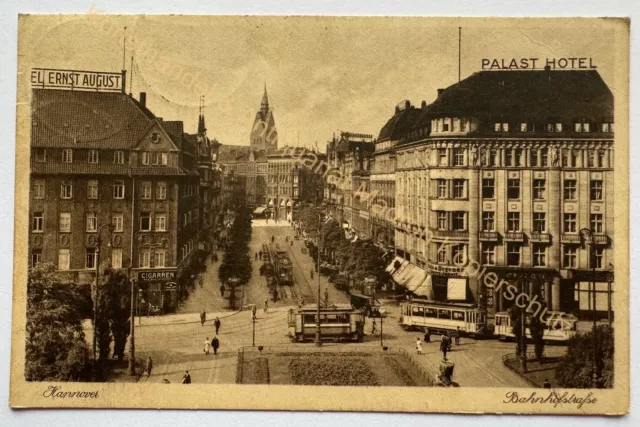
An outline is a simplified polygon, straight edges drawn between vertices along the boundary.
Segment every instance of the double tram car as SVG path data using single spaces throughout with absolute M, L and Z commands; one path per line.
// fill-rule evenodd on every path
M 544 329 L 543 336 L 543 340 L 550 342 L 563 342 L 568 340 L 576 334 L 578 318 L 570 314 L 562 312 L 547 312 L 545 316 L 546 322 L 541 322 Z M 516 338 L 513 331 L 509 313 L 505 312 L 501 312 L 495 314 L 495 330 L 494 334 L 501 340 L 512 339 Z M 527 316 L 525 320 L 527 326 L 525 329 L 528 340 L 532 338 L 528 325 L 530 324 L 531 316 Z
M 293 270 L 291 261 L 286 250 L 280 249 L 279 244 L 272 245 L 271 258 L 274 265 L 275 275 L 278 285 L 285 285 L 289 286 L 293 285 Z
M 400 325 L 405 329 L 419 329 L 424 331 L 428 328 L 433 333 L 455 332 L 458 327 L 462 335 L 475 337 L 478 336 L 486 336 L 488 332 L 486 314 L 482 312 L 473 304 L 444 304 L 432 301 L 413 300 L 401 304 L 401 308 Z
M 353 309 L 350 305 L 339 305 L 330 307 L 320 307 L 320 321 L 321 339 L 324 341 L 353 341 L 362 342 L 364 335 L 364 326 L 365 320 L 364 315 L 361 311 Z M 317 305 L 308 305 L 301 308 L 295 309 L 291 309 L 288 314 L 288 321 L 289 331 L 288 335 L 292 342 L 303 342 L 315 339 L 317 314 Z

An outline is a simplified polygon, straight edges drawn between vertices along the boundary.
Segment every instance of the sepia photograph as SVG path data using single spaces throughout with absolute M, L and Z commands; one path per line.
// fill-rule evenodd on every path
M 629 405 L 629 51 L 628 19 L 573 19 L 110 15 L 93 5 L 85 15 L 21 15 L 19 19 L 11 407 L 43 407 L 265 409 L 418 412 L 625 414 Z

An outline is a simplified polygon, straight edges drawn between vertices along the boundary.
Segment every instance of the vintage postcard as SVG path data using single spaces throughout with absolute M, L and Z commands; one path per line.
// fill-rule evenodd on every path
M 11 406 L 15 408 L 174 408 L 624 415 L 629 407 L 629 112 L 629 21 L 624 19 L 518 19 L 109 15 L 93 6 L 85 15 L 22 15 L 19 22 Z

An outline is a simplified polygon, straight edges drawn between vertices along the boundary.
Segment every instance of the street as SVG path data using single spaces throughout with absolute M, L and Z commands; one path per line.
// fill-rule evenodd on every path
M 308 272 L 314 265 L 310 256 L 301 252 L 302 240 L 295 240 L 293 245 L 286 241 L 286 236 L 292 237 L 295 233 L 288 224 L 267 224 L 257 221 L 253 225 L 252 238 L 250 246 L 253 272 L 251 279 L 242 289 L 242 304 L 237 303 L 238 311 L 228 310 L 228 300 L 221 297 L 219 290 L 218 270 L 219 264 L 208 261 L 202 288 L 197 285 L 176 314 L 136 319 L 136 356 L 140 361 L 152 357 L 154 367 L 150 377 L 143 376 L 139 382 L 179 382 L 187 369 L 194 383 L 234 383 L 238 348 L 252 345 L 253 327 L 249 308 L 253 303 L 258 306 L 255 328 L 255 345 L 276 346 L 292 345 L 287 337 L 287 311 L 297 305 L 301 294 L 307 303 L 314 303 L 317 292 L 317 272 L 312 280 Z M 454 380 L 464 387 L 529 387 L 526 382 L 502 364 L 502 355 L 514 352 L 515 344 L 491 340 L 476 340 L 462 337 L 460 346 L 454 346 L 448 357 L 456 365 Z M 387 314 L 381 326 L 380 318 L 376 320 L 378 334 L 370 335 L 372 319 L 367 319 L 365 328 L 366 336 L 363 344 L 346 344 L 356 346 L 380 346 L 379 332 L 382 325 L 384 345 L 404 348 L 429 372 L 435 375 L 442 358 L 439 348 L 440 336 L 434 335 L 431 343 L 423 343 L 423 355 L 416 355 L 415 338 L 423 339 L 423 333 L 405 331 L 398 325 L 399 307 L 394 302 L 383 303 Z M 275 303 L 271 300 L 265 278 L 259 274 L 260 261 L 254 261 L 254 254 L 272 237 L 282 247 L 287 244 L 293 265 L 295 281 L 294 286 L 281 292 L 284 297 Z M 321 296 L 328 289 L 330 303 L 349 303 L 349 297 L 329 283 L 324 275 L 320 277 Z M 220 348 L 217 354 L 204 355 L 204 340 L 210 341 L 215 334 L 213 322 L 216 317 L 221 319 L 221 327 L 219 332 Z M 200 326 L 199 313 L 203 308 L 207 313 L 207 320 L 204 326 Z M 548 347 L 547 354 L 561 354 L 564 347 Z M 131 376 L 119 375 L 115 381 L 136 381 Z M 91 339 L 90 322 L 85 324 L 87 339 Z M 266 298 L 270 307 L 265 314 L 263 307 Z M 312 346 L 308 343 L 295 346 Z M 336 345 L 325 342 L 324 346 Z

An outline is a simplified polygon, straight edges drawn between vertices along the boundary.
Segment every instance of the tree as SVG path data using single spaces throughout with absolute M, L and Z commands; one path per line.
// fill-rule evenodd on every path
M 522 327 L 522 320 L 523 310 L 515 304 L 510 307 L 508 311 L 510 318 L 511 323 L 512 331 L 515 337 L 516 347 L 516 353 L 521 359 L 523 354 L 526 355 L 527 346 L 526 339 L 524 340 L 522 339 L 525 332 Z
M 48 263 L 40 263 L 29 272 L 27 286 L 27 310 L 25 376 L 28 381 L 70 381 L 87 380 L 85 375 L 89 352 L 82 326 L 83 299 L 81 291 L 76 284 L 60 282 L 55 275 L 55 266 Z
M 226 248 L 222 262 L 219 268 L 219 278 L 222 283 L 227 283 L 228 279 L 232 277 L 238 277 L 241 283 L 245 283 L 249 281 L 252 272 L 251 263 L 251 259 L 249 253 L 249 242 L 251 238 L 251 218 L 250 213 L 245 207 L 237 211 L 234 219 L 229 231 L 229 243 Z
M 543 311 L 545 307 L 543 303 L 542 307 L 536 312 L 531 315 L 529 322 L 529 328 L 534 347 L 534 351 L 536 358 L 539 362 L 543 356 L 545 347 L 544 338 L 545 325 L 540 318 L 538 314 Z
M 123 360 L 126 343 L 130 330 L 130 310 L 131 304 L 130 283 L 127 274 L 120 270 L 109 269 L 108 273 L 108 277 L 102 291 L 106 298 L 106 303 L 105 314 L 109 320 L 109 325 L 114 345 L 113 357 Z
M 556 378 L 560 387 L 569 388 L 592 388 L 593 386 L 594 346 L 593 331 L 583 334 L 578 334 L 569 340 L 566 354 L 562 358 L 556 369 Z M 614 329 L 606 325 L 596 327 L 597 348 L 596 357 L 596 371 L 600 377 L 598 388 L 612 388 L 614 384 Z

